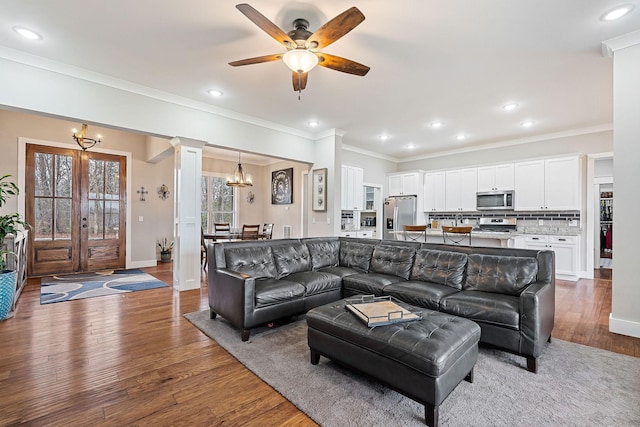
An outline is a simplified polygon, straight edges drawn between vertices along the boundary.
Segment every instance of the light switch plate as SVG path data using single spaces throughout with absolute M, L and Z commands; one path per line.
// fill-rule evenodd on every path
M 544 221 L 541 219 L 538 220 L 538 225 L 541 226 L 545 225 L 544 224 Z

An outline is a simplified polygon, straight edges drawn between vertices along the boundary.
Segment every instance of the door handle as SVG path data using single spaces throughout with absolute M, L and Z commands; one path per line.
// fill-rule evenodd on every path
M 82 227 L 83 228 L 87 228 L 87 224 L 83 224 Z
M 84 217 L 83 216 L 82 221 L 86 221 L 87 219 L 88 218 Z

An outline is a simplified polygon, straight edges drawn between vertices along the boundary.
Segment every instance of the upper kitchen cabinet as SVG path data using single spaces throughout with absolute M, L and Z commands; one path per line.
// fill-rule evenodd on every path
M 424 186 L 424 212 L 433 212 L 444 211 L 446 210 L 445 197 L 445 183 L 446 175 L 444 171 L 439 172 L 425 173 Z
M 513 162 L 508 164 L 504 164 L 491 166 L 479 167 L 477 170 L 477 191 L 480 192 L 514 190 L 514 166 Z
M 388 174 L 388 196 L 409 195 L 417 195 L 422 193 L 421 182 L 422 172 L 412 172 L 408 173 Z
M 515 210 L 580 210 L 580 170 L 578 157 L 561 158 L 521 162 L 515 164 Z
M 363 190 L 364 178 L 364 169 L 352 166 L 342 165 L 342 191 L 341 206 L 342 210 L 364 210 L 364 194 Z
M 476 211 L 477 175 L 477 168 L 464 169 L 447 171 L 445 177 L 445 207 L 446 211 Z

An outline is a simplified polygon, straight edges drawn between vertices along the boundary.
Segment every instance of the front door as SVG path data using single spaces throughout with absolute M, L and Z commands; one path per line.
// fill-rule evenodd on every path
M 29 236 L 29 275 L 38 275 L 119 268 L 125 268 L 126 158 L 121 156 L 27 144 L 26 218 L 33 228 Z

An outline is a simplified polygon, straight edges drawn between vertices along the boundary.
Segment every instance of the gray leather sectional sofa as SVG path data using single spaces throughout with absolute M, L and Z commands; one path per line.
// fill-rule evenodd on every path
M 212 320 L 219 314 L 242 330 L 242 340 L 248 340 L 251 328 L 285 317 L 303 313 L 314 307 L 357 294 L 390 295 L 409 304 L 474 320 L 481 328 L 481 342 L 527 357 L 528 370 L 536 372 L 536 360 L 550 337 L 554 322 L 555 298 L 555 277 L 553 252 L 505 248 L 490 248 L 365 239 L 329 237 L 319 238 L 216 243 L 208 245 L 209 279 L 208 294 Z

